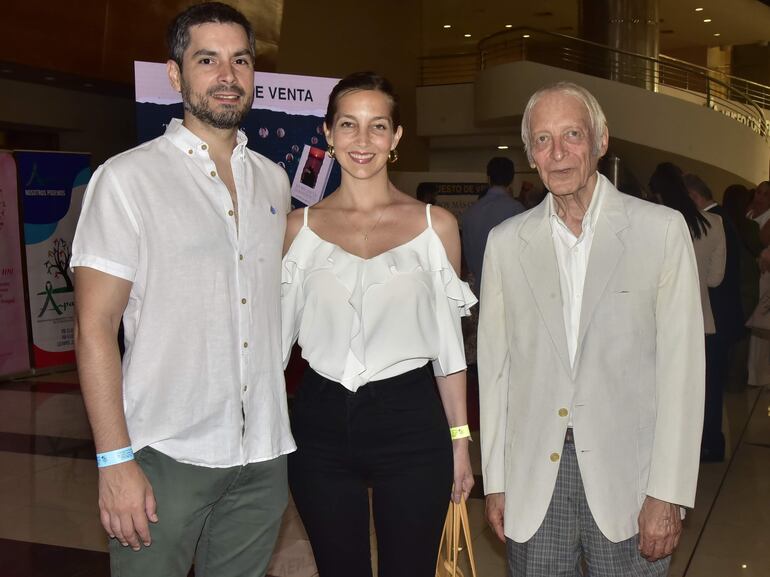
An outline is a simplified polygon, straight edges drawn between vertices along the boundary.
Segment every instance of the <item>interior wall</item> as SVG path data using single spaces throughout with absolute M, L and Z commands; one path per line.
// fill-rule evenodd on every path
M 166 28 L 175 15 L 200 0 L 91 0 L 65 1 L 3 0 L 0 22 L 0 61 L 15 63 L 30 67 L 129 84 L 133 82 L 133 64 L 134 60 L 165 61 L 167 54 L 165 38 Z M 280 37 L 283 0 L 226 0 L 249 19 L 256 32 L 257 70 L 273 71 Z
M 58 134 L 59 150 L 65 151 L 88 152 L 92 153 L 92 166 L 96 166 L 111 156 L 136 145 L 135 126 L 135 106 L 132 99 L 93 94 L 31 83 L 0 79 L 0 123 L 14 126 L 16 130 L 41 130 Z
M 761 84 L 770 85 L 770 46 L 767 43 L 763 44 L 741 45 L 733 46 L 732 55 L 732 74 Z
M 393 168 L 402 171 L 425 170 L 428 160 L 426 141 L 417 136 L 417 113 L 415 95 L 419 80 L 419 66 L 421 27 L 421 3 L 408 0 L 391 0 L 387 2 L 361 2 L 357 0 L 337 0 L 331 10 L 327 3 L 308 0 L 292 0 L 285 3 L 281 32 L 281 44 L 277 59 L 277 72 L 282 73 L 341 78 L 350 73 L 363 70 L 373 70 L 385 76 L 393 83 L 400 98 L 401 117 L 404 133 L 399 148 L 399 160 Z

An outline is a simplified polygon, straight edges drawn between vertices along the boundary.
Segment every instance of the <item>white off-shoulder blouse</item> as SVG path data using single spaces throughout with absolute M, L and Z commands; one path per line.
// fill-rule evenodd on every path
M 470 314 L 470 308 L 478 302 L 466 283 L 460 280 L 450 263 L 443 245 L 431 222 L 430 205 L 426 205 L 427 228 L 411 240 L 369 259 L 358 257 L 316 235 L 308 225 L 306 207 L 303 225 L 283 258 L 282 275 L 282 344 L 285 367 L 296 339 L 302 348 L 302 355 L 316 372 L 354 392 L 368 382 L 385 379 L 417 368 L 432 360 L 435 375 L 444 376 L 466 369 L 460 318 Z

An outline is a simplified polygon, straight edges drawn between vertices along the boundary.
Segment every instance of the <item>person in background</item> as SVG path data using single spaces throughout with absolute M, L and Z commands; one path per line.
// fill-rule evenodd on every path
M 490 187 L 482 197 L 465 211 L 462 216 L 462 238 L 463 252 L 471 277 L 471 288 L 478 297 L 481 284 L 484 252 L 490 230 L 508 218 L 524 211 L 524 206 L 517 200 L 513 198 L 510 187 L 514 177 L 514 164 L 510 159 L 503 157 L 494 157 L 488 162 L 486 171 Z
M 732 350 L 735 344 L 743 338 L 746 332 L 745 325 L 745 315 L 741 292 L 741 242 L 733 222 L 726 216 L 725 211 L 714 199 L 710 188 L 695 174 L 686 174 L 684 179 L 689 195 L 699 210 L 718 215 L 721 219 L 726 243 L 726 258 L 724 279 L 718 286 L 708 289 L 711 306 L 714 317 L 716 332 L 713 338 L 714 368 L 717 380 L 723 390 L 729 389 L 729 373 L 730 359 L 734 356 Z
M 487 519 L 497 536 L 507 543 L 510 577 L 547 577 L 582 574 L 581 564 L 587 561 L 591 575 L 664 576 L 681 533 L 680 506 L 694 506 L 703 410 L 704 357 L 703 332 L 696 261 L 686 223 L 678 212 L 620 193 L 596 168 L 607 149 L 609 135 L 603 111 L 593 95 L 579 85 L 563 82 L 538 90 L 528 101 L 522 120 L 522 138 L 528 158 L 550 193 L 544 203 L 497 226 L 490 234 L 485 255 L 478 342 L 478 365 L 481 399 L 481 444 Z
M 467 497 L 474 483 L 468 451 L 465 368 L 460 318 L 477 302 L 467 285 L 459 279 L 460 243 L 456 220 L 446 209 L 424 204 L 396 189 L 388 178 L 388 165 L 397 159 L 396 148 L 402 136 L 397 98 L 391 84 L 379 75 L 365 71 L 344 77 L 331 92 L 324 127 L 330 155 L 339 161 L 342 177 L 339 189 L 312 207 L 290 213 L 284 247 L 282 296 L 284 353 L 287 358 L 296 339 L 309 365 L 292 410 L 292 426 L 299 450 L 289 458 L 290 487 L 313 549 L 320 577 L 371 577 L 369 486 L 377 544 L 379 577 L 426 577 L 434 574 L 441 533 L 450 498 Z
M 701 453 L 701 461 L 718 462 L 724 459 L 725 445 L 722 430 L 723 396 L 722 363 L 723 356 L 722 343 L 718 336 L 709 290 L 719 286 L 724 280 L 726 261 L 726 241 L 721 217 L 699 209 L 692 199 L 684 181 L 681 169 L 669 162 L 658 164 L 650 179 L 650 189 L 664 205 L 680 212 L 688 225 L 694 248 L 698 267 L 702 311 L 705 333 L 706 372 L 705 407 Z
M 758 335 L 752 334 L 749 344 L 748 379 L 748 385 L 760 387 L 770 385 L 770 341 Z M 759 236 L 764 251 L 770 244 L 770 182 L 764 180 L 757 187 L 753 195 L 747 216 L 758 224 L 760 229 Z M 761 266 L 761 272 L 758 290 L 760 296 L 770 289 L 770 274 Z
M 422 203 L 434 205 L 437 203 L 437 195 L 436 184 L 431 182 L 422 182 L 418 184 L 416 191 L 416 198 Z
M 723 196 L 724 218 L 731 222 L 737 234 L 740 265 L 740 291 L 743 314 L 742 323 L 746 322 L 756 308 L 759 296 L 759 286 L 760 272 L 756 262 L 763 248 L 759 236 L 760 228 L 757 222 L 747 217 L 753 194 L 743 185 L 736 184 L 726 187 Z M 733 348 L 729 364 L 727 390 L 735 393 L 743 390 L 748 380 L 749 342 L 749 331 L 744 327 L 741 337 Z

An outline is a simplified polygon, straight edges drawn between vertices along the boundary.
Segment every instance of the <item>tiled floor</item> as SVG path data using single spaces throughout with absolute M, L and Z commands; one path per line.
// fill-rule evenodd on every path
M 109 575 L 105 536 L 98 520 L 96 505 L 96 470 L 93 460 L 94 452 L 75 374 L 71 372 L 0 384 L 0 577 L 101 577 Z M 702 465 L 696 507 L 685 520 L 685 532 L 669 573 L 673 577 L 770 577 L 770 390 L 749 389 L 726 396 L 726 431 L 731 451 L 725 463 Z M 504 577 L 504 546 L 489 532 L 483 517 L 484 500 L 473 497 L 469 502 L 469 513 L 479 577 Z M 314 574 L 295 512 L 289 510 L 271 573 L 288 577 L 310 577 Z M 480 471 L 477 443 L 473 457 L 475 471 Z

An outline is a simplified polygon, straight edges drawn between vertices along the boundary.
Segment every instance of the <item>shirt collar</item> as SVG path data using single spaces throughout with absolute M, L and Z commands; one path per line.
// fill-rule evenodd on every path
M 208 156 L 208 144 L 184 126 L 182 120 L 174 117 L 167 126 L 164 136 L 170 140 L 173 144 L 187 155 L 191 155 L 195 152 L 203 151 Z M 236 138 L 237 142 L 233 154 L 238 153 L 238 158 L 243 159 L 245 154 L 245 150 L 248 139 L 243 131 L 238 130 Z
M 605 192 L 605 185 L 609 183 L 604 176 L 596 171 L 597 178 L 596 183 L 589 206 L 582 220 L 582 228 L 583 232 L 589 231 L 594 232 Z M 566 228 L 566 225 L 556 212 L 554 199 L 552 194 L 547 194 L 548 204 L 549 219 L 552 225 L 557 224 Z

